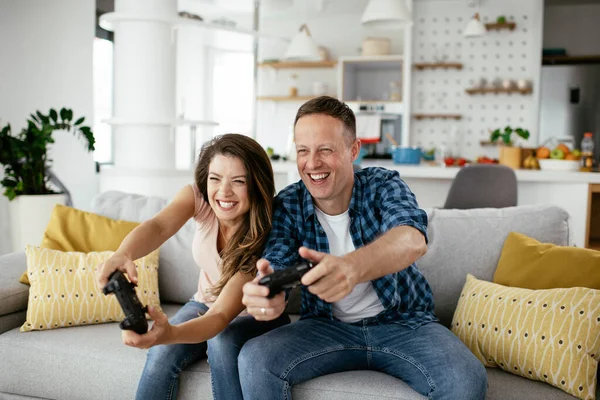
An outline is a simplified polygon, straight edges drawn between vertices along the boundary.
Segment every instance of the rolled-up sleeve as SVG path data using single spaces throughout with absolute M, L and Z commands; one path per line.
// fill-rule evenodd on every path
M 263 257 L 269 261 L 274 270 L 286 268 L 295 264 L 299 260 L 298 248 L 299 248 L 296 228 L 292 218 L 281 200 L 282 199 L 275 198 L 272 228 L 267 243 L 263 252 Z
M 384 233 L 395 227 L 402 226 L 411 226 L 417 229 L 424 235 L 426 242 L 428 241 L 427 232 L 427 228 L 428 220 L 426 212 L 420 208 L 417 203 L 416 198 L 406 183 L 400 179 L 398 172 L 389 170 L 388 175 L 378 190 L 379 207 L 381 216 L 380 233 Z

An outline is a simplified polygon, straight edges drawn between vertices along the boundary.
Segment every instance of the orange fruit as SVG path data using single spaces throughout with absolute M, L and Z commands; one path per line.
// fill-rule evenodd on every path
M 562 150 L 566 156 L 567 155 L 570 153 L 570 149 L 564 143 L 560 143 L 556 148 Z
M 569 154 L 566 155 L 564 159 L 567 160 L 577 160 L 577 157 L 574 155 L 569 153 Z
M 536 155 L 536 157 L 539 159 L 545 159 L 550 157 L 550 149 L 546 147 L 541 147 L 537 150 Z

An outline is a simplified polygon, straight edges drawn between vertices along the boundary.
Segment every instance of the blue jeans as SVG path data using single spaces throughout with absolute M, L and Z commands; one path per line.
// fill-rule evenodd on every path
M 256 321 L 253 316 L 240 316 L 234 319 L 224 331 L 206 342 L 195 344 L 179 344 L 154 346 L 148 352 L 146 363 L 139 382 L 136 396 L 136 400 L 149 400 L 154 399 L 167 400 L 176 398 L 179 382 L 179 374 L 190 364 L 205 357 L 208 351 L 208 359 L 211 369 L 211 382 L 214 399 L 242 399 L 241 387 L 239 381 L 237 357 L 244 343 L 248 340 L 275 328 L 289 323 L 289 317 L 285 314 L 273 321 L 265 322 Z M 178 324 L 198 317 L 198 313 L 203 314 L 209 310 L 205 304 L 190 299 L 170 320 L 170 324 Z
M 369 318 L 353 324 L 319 318 L 307 318 L 277 329 L 247 342 L 239 355 L 238 366 L 244 400 L 291 399 L 291 386 L 327 374 L 353 370 L 372 370 L 382 372 L 402 380 L 417 392 L 432 399 L 485 399 L 487 387 L 487 374 L 483 365 L 453 333 L 439 323 L 432 322 L 415 329 L 397 324 L 378 324 Z

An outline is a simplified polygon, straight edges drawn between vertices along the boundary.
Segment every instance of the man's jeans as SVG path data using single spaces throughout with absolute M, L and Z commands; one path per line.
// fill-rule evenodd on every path
M 417 392 L 432 399 L 485 399 L 487 387 L 487 374 L 483 365 L 453 333 L 438 323 L 432 322 L 415 329 L 397 324 L 379 324 L 370 318 L 351 324 L 319 318 L 307 318 L 277 329 L 247 342 L 244 346 L 238 358 L 240 378 L 244 399 L 251 400 L 291 399 L 291 386 L 327 374 L 352 370 L 372 370 L 382 372 L 402 380 Z
M 180 372 L 193 362 L 205 357 L 208 351 L 208 360 L 211 368 L 211 380 L 214 399 L 242 399 L 237 366 L 237 360 L 240 350 L 245 342 L 270 330 L 289 323 L 289 318 L 286 313 L 276 320 L 268 322 L 258 322 L 251 316 L 240 316 L 234 319 L 224 331 L 206 342 L 195 344 L 179 344 L 154 346 L 149 350 L 146 362 L 138 387 L 136 400 L 150 400 L 154 399 L 167 400 L 176 398 L 178 388 Z M 203 314 L 209 310 L 207 306 L 191 299 L 170 320 L 170 324 L 178 324 L 198 317 L 198 313 Z

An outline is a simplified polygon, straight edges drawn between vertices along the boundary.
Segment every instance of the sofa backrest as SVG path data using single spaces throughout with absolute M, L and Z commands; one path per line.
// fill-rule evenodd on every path
M 159 290 L 161 301 L 181 303 L 187 302 L 198 289 L 199 269 L 193 259 L 191 249 L 195 228 L 195 222 L 190 219 L 179 232 L 168 240 L 161 246 L 159 260 Z M 160 197 L 150 197 L 114 191 L 108 191 L 96 196 L 92 202 L 92 212 L 111 218 L 137 222 L 141 222 L 151 218 L 167 205 L 168 200 Z
M 468 272 L 483 280 L 491 281 L 498 262 L 504 241 L 511 231 L 519 232 L 544 242 L 560 245 L 570 245 L 568 212 L 554 206 L 519 206 L 510 208 L 458 210 L 432 209 L 427 210 L 429 218 L 428 231 L 429 240 L 427 253 L 416 263 L 431 285 L 436 306 L 435 310 L 442 323 L 449 326 Z M 196 292 L 199 270 L 192 257 L 191 247 L 196 223 L 190 220 L 179 232 L 161 246 L 159 265 L 159 288 L 161 301 L 184 303 Z M 93 212 L 112 218 L 139 222 L 149 219 L 166 206 L 168 200 L 158 197 L 149 197 L 112 191 L 102 193 L 93 200 L 92 207 Z M 299 312 L 299 295 L 298 298 L 290 298 L 290 311 Z
M 427 279 L 433 291 L 436 313 L 444 325 L 449 326 L 468 272 L 480 279 L 491 281 L 499 259 L 504 242 L 509 233 L 513 231 L 519 232 L 543 242 L 561 245 L 570 245 L 568 212 L 554 206 L 519 206 L 499 209 L 488 208 L 484 209 L 458 210 L 435 209 L 429 210 L 428 239 L 428 251 L 416 264 Z

